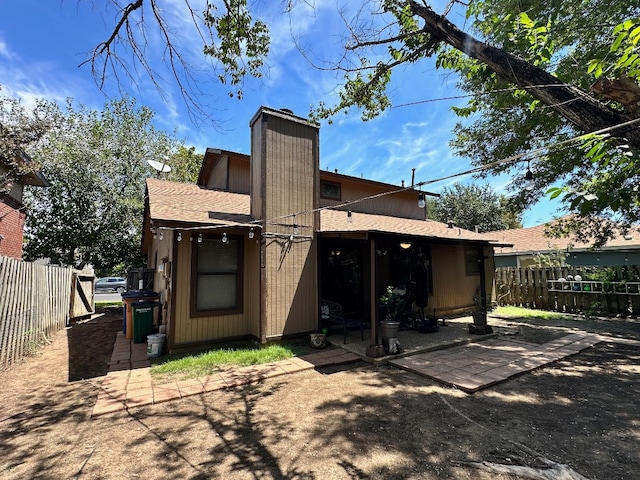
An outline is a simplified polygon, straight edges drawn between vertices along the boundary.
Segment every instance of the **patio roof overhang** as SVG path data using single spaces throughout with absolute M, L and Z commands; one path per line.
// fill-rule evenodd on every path
M 499 241 L 489 234 L 482 234 L 455 227 L 429 219 L 420 220 L 372 214 L 359 213 L 353 212 L 349 216 L 347 211 L 327 209 L 320 212 L 320 221 L 321 227 L 318 233 L 321 237 L 338 238 L 366 239 L 384 236 L 396 236 L 400 238 L 405 238 L 431 240 L 436 240 L 448 243 L 473 243 L 494 246 L 512 246 Z

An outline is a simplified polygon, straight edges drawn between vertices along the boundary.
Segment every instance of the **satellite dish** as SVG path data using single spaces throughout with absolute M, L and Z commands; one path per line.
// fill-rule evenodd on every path
M 162 162 L 154 160 L 147 160 L 147 163 L 153 168 L 159 172 L 166 173 L 171 171 L 171 167 L 164 162 Z

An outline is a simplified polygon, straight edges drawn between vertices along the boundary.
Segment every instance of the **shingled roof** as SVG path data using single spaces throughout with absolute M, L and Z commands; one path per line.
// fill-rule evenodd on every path
M 498 240 L 507 244 L 511 243 L 513 247 L 507 247 L 497 248 L 495 252 L 495 256 L 505 256 L 519 254 L 532 254 L 542 252 L 546 252 L 571 249 L 572 251 L 589 250 L 593 242 L 582 243 L 578 243 L 572 238 L 568 237 L 558 238 L 545 235 L 546 228 L 554 222 L 549 222 L 532 227 L 517 229 L 496 231 L 490 233 Z M 608 241 L 600 250 L 629 248 L 636 249 L 640 248 L 640 234 L 636 231 L 625 237 L 617 237 Z
M 255 221 L 250 215 L 250 195 L 207 189 L 196 185 L 166 181 L 152 178 L 147 180 L 148 201 L 150 218 L 157 224 L 193 226 L 202 226 L 211 225 L 246 226 L 255 225 Z M 447 225 L 437 221 L 412 219 L 354 212 L 350 222 L 346 211 L 326 209 L 320 211 L 320 233 L 337 233 L 360 232 L 383 233 L 452 240 L 476 241 L 492 243 L 499 241 L 500 237 L 495 234 L 481 234 L 456 227 L 451 228 Z
M 431 238 L 454 240 L 477 241 L 493 243 L 498 239 L 495 235 L 481 234 L 456 227 L 451 228 L 446 224 L 431 220 L 420 220 L 388 216 L 353 212 L 350 222 L 346 211 L 327 209 L 321 211 L 321 225 L 320 232 L 344 233 L 349 232 L 363 232 L 388 233 Z
M 250 216 L 250 196 L 246 195 L 208 189 L 192 184 L 179 183 L 150 178 L 147 182 L 148 201 L 150 218 L 155 222 L 169 224 L 202 225 L 246 225 L 254 219 Z

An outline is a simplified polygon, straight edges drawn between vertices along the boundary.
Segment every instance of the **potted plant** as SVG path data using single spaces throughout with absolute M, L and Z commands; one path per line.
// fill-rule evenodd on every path
M 400 323 L 397 318 L 403 301 L 403 294 L 397 289 L 392 286 L 388 286 L 384 294 L 380 298 L 380 303 L 385 306 L 386 312 L 385 319 L 380 322 L 381 326 L 381 336 L 388 338 L 395 338 L 399 329 Z

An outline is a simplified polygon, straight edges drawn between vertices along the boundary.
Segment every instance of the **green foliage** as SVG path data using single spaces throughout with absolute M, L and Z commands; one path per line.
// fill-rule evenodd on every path
M 38 170 L 37 162 L 25 160 L 22 155 L 28 147 L 37 143 L 50 127 L 49 116 L 49 104 L 39 101 L 32 110 L 28 110 L 19 100 L 4 96 L 0 96 L 0 194 L 6 193 L 11 188 L 12 182 L 28 174 Z
M 257 347 L 216 349 L 201 354 L 187 355 L 176 358 L 166 358 L 160 359 L 158 364 L 152 366 L 151 375 L 158 376 L 179 375 L 186 378 L 190 378 L 212 374 L 226 367 L 235 366 L 247 366 L 268 363 L 293 357 L 296 353 L 294 348 L 284 345 L 272 345 L 263 348 Z
M 606 56 L 592 59 L 588 62 L 588 73 L 592 73 L 596 79 L 605 74 L 610 77 L 617 78 L 623 75 L 635 79 L 636 81 L 640 79 L 640 18 L 633 19 L 629 19 L 617 25 L 613 30 L 612 35 L 614 39 Z
M 399 312 L 403 301 L 403 295 L 396 291 L 395 287 L 389 285 L 386 289 L 384 294 L 380 297 L 380 301 L 381 305 L 384 305 L 387 311 L 387 320 L 396 321 Z
M 546 194 L 552 199 L 561 199 L 568 210 L 579 214 L 585 221 L 575 223 L 578 229 L 588 231 L 603 241 L 612 231 L 604 225 L 599 229 L 600 218 L 615 219 L 623 230 L 639 219 L 637 187 L 640 167 L 631 150 L 620 148 L 620 142 L 591 137 L 568 147 L 548 148 L 579 133 L 563 118 L 544 106 L 528 93 L 519 89 L 503 90 L 506 86 L 493 74 L 477 66 L 477 61 L 464 58 L 452 60 L 457 55 L 445 51 L 440 65 L 457 71 L 461 74 L 460 88 L 474 95 L 466 107 L 454 110 L 463 119 L 456 127 L 452 146 L 460 155 L 472 158 L 475 165 L 489 164 L 497 160 L 539 149 L 543 152 L 532 164 L 536 189 L 528 191 L 523 188 L 524 164 L 505 164 L 492 168 L 486 175 L 512 172 L 514 180 L 510 186 L 523 206 L 536 201 Z M 640 33 L 637 20 L 623 20 L 640 12 L 640 2 L 594 0 L 577 3 L 503 0 L 499 2 L 474 0 L 469 8 L 474 30 L 490 43 L 547 70 L 562 80 L 588 91 L 597 76 L 605 74 L 616 76 L 637 74 L 637 44 Z
M 559 267 L 565 265 L 565 260 L 569 257 L 569 252 L 564 249 L 555 248 L 549 243 L 550 250 L 546 253 L 539 252 L 534 254 L 534 258 L 537 267 Z
M 592 151 L 593 145 L 566 142 L 581 133 L 575 125 L 606 124 L 606 119 L 596 122 L 575 122 L 568 113 L 573 107 L 564 107 L 562 115 L 555 110 L 562 102 L 549 106 L 550 99 L 502 79 L 511 77 L 503 72 L 515 66 L 504 66 L 505 59 L 489 48 L 473 47 L 482 50 L 481 61 L 469 57 L 454 27 L 442 16 L 438 17 L 426 3 L 385 0 L 380 11 L 370 11 L 380 23 L 362 20 L 359 15 L 349 26 L 353 41 L 347 50 L 349 60 L 341 64 L 347 72 L 337 105 L 331 109 L 321 104 L 315 118 L 324 118 L 353 107 L 361 108 L 363 120 L 373 118 L 391 105 L 387 93 L 393 69 L 435 54 L 437 67 L 459 73 L 459 88 L 471 95 L 467 105 L 452 108 L 461 119 L 454 129 L 455 138 L 450 144 L 460 157 L 471 159 L 474 166 L 491 165 L 480 177 L 508 174 L 514 179 L 507 188 L 514 193 L 513 200 L 523 208 L 541 199 L 546 193 L 563 202 L 567 210 L 575 212 L 590 222 L 590 230 L 597 230 L 596 214 L 627 226 L 639 220 L 638 189 L 629 188 L 630 183 L 640 184 L 638 152 L 621 150 L 619 143 L 609 141 Z M 580 89 L 593 105 L 600 104 L 604 117 L 608 111 L 603 102 L 622 114 L 618 118 L 637 119 L 634 108 L 610 95 L 601 101 L 590 91 L 597 76 L 608 75 L 612 80 L 631 79 L 630 92 L 639 92 L 640 0 L 587 0 L 579 2 L 545 2 L 538 0 L 472 0 L 467 7 L 467 29 L 472 36 L 504 53 L 520 58 L 527 64 L 516 72 L 521 77 L 531 72 L 558 77 L 558 85 L 545 88 Z M 533 151 L 538 155 L 527 162 L 495 162 L 500 159 L 517 158 Z M 534 189 L 525 189 L 524 175 L 529 165 L 534 173 Z M 503 70 L 500 77 L 490 69 L 489 64 Z M 577 106 L 571 114 L 581 116 Z M 604 239 L 605 228 L 598 235 Z M 631 143 L 637 147 L 637 137 Z
M 172 169 L 165 178 L 168 180 L 185 183 L 196 183 L 202 163 L 203 154 L 196 152 L 195 147 L 187 147 L 179 145 L 176 152 L 172 154 L 168 162 Z
M 219 81 L 224 84 L 228 83 L 236 88 L 235 92 L 230 92 L 229 96 L 242 98 L 242 81 L 248 74 L 257 78 L 262 77 L 262 71 L 264 60 L 268 53 L 270 40 L 269 31 L 265 23 L 259 20 L 253 20 L 248 9 L 246 0 L 226 0 L 223 8 L 219 9 L 214 3 L 208 2 L 204 17 L 205 24 L 214 29 L 218 37 L 211 44 L 204 46 L 204 53 L 218 60 L 224 70 L 218 77 Z
M 505 306 L 498 306 L 494 314 L 501 317 L 520 318 L 536 318 L 546 320 L 573 320 L 576 318 L 561 313 L 529 309 L 523 307 Z
M 53 126 L 36 146 L 30 149 L 31 156 L 40 162 L 42 172 L 51 184 L 48 188 L 34 189 L 24 198 L 28 213 L 25 234 L 25 258 L 31 260 L 47 256 L 55 262 L 78 267 L 91 263 L 98 271 L 119 272 L 135 266 L 141 266 L 140 241 L 144 201 L 145 177 L 158 175 L 145 161 L 151 158 L 161 158 L 169 152 L 176 151 L 187 158 L 194 152 L 185 149 L 172 137 L 154 128 L 152 124 L 154 114 L 150 109 L 137 107 L 133 99 L 122 99 L 107 103 L 102 111 L 92 110 L 81 105 L 76 108 L 69 99 L 64 112 L 55 105 L 50 105 L 50 121 Z
M 456 184 L 449 188 L 445 188 L 438 199 L 434 199 L 429 205 L 428 214 L 429 218 L 443 222 L 453 221 L 456 226 L 473 231 L 477 228 L 481 232 L 491 231 L 522 227 L 521 220 L 522 212 L 509 198 L 499 195 L 488 185 L 481 186 Z

